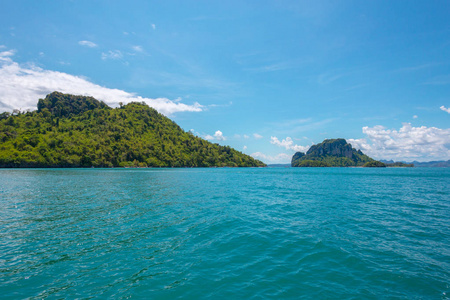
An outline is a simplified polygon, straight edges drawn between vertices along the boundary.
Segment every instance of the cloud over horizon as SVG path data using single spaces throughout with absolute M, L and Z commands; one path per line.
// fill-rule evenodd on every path
M 282 163 L 284 164 L 290 162 L 292 155 L 291 155 L 284 153 L 280 153 L 274 156 L 264 154 L 260 152 L 256 152 L 249 155 L 253 157 L 253 158 L 258 159 L 266 163 L 270 163 L 274 164 L 278 163 Z
M 403 125 L 399 130 L 391 129 L 387 129 L 380 125 L 372 127 L 365 126 L 361 129 L 368 138 L 356 139 L 348 139 L 354 148 L 361 149 L 365 154 L 378 159 L 383 159 L 404 160 L 409 161 L 418 160 L 422 161 L 427 160 L 433 160 L 450 159 L 450 129 L 442 129 L 434 127 L 428 127 L 424 126 L 418 127 L 412 127 L 410 123 L 403 123 Z
M 14 109 L 25 109 L 36 110 L 38 99 L 43 98 L 48 94 L 54 91 L 65 93 L 78 95 L 91 96 L 106 103 L 111 106 L 116 107 L 120 101 L 125 104 L 133 101 L 144 102 L 149 106 L 154 108 L 164 115 L 169 115 L 179 112 L 198 112 L 203 111 L 203 106 L 196 102 L 190 105 L 178 101 L 174 101 L 163 97 L 154 99 L 142 97 L 122 90 L 109 88 L 98 85 L 91 82 L 85 78 L 61 72 L 48 70 L 43 69 L 34 65 L 21 65 L 11 59 L 16 54 L 14 50 L 0 52 L 0 110 L 5 111 L 11 111 Z
M 284 147 L 287 150 L 292 150 L 298 152 L 307 152 L 310 147 L 311 146 L 306 146 L 294 145 L 294 143 L 291 137 L 287 137 L 281 141 L 276 137 L 275 136 L 271 136 L 271 138 L 270 143 L 276 145 L 280 147 Z

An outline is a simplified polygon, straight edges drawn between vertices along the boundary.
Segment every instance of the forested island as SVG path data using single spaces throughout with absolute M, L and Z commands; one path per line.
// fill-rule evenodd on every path
M 181 129 L 177 124 L 144 103 L 133 102 L 114 109 L 102 102 L 90 97 L 70 95 L 54 92 L 38 101 L 37 111 L 27 112 L 14 111 L 12 114 L 7 112 L 0 114 L 0 167 L 261 167 L 265 164 L 228 146 L 214 144 Z
M 386 167 L 386 165 L 369 157 L 360 151 L 355 149 L 344 139 L 327 139 L 320 143 L 312 146 L 306 153 L 300 152 L 296 152 L 292 158 L 291 165 L 293 167 L 349 167 L 353 166 L 374 167 Z
M 389 163 L 383 162 L 381 163 L 383 163 L 387 166 L 386 167 L 413 167 L 416 166 L 412 163 L 396 162 Z

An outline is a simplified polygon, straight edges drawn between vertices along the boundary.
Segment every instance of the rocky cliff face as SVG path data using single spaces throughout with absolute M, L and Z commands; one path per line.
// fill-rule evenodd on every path
M 306 155 L 323 156 L 328 156 L 326 155 L 341 157 L 346 157 L 351 159 L 353 156 L 353 149 L 351 145 L 347 143 L 345 139 L 333 139 L 331 140 L 326 140 L 320 144 L 314 145 L 307 151 Z
M 367 162 L 374 160 L 365 155 L 359 150 L 354 149 L 345 139 L 328 139 L 320 143 L 312 146 L 306 153 L 298 152 L 293 156 L 291 163 L 292 167 L 303 166 L 316 166 L 318 161 L 322 162 L 320 166 L 360 166 Z

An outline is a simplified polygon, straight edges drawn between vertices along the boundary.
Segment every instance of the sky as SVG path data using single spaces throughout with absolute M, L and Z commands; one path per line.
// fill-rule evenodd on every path
M 99 0 L 45 1 L 1 0 L 0 5 L 0 111 L 36 109 L 37 101 L 53 91 L 93 96 L 113 107 L 133 101 L 145 102 L 173 120 L 185 130 L 216 143 L 227 145 L 268 163 L 289 163 L 295 151 L 307 151 L 310 146 L 331 138 L 343 138 L 373 158 L 400 161 L 450 160 L 450 1 L 369 0 L 361 1 L 170 1 L 103 1 Z

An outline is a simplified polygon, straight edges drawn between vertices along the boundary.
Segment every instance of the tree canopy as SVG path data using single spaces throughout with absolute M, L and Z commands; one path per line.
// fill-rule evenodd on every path
M 384 162 L 376 161 L 371 161 L 366 163 L 362 166 L 365 167 L 386 167 L 386 164 L 382 163 Z
M 14 114 L 4 113 L 0 115 L 0 167 L 248 167 L 265 166 L 265 164 L 228 146 L 214 144 L 183 130 L 175 123 L 144 103 L 132 103 L 113 109 L 92 97 L 76 96 L 54 92 L 38 102 L 38 110 L 24 113 L 20 112 Z

